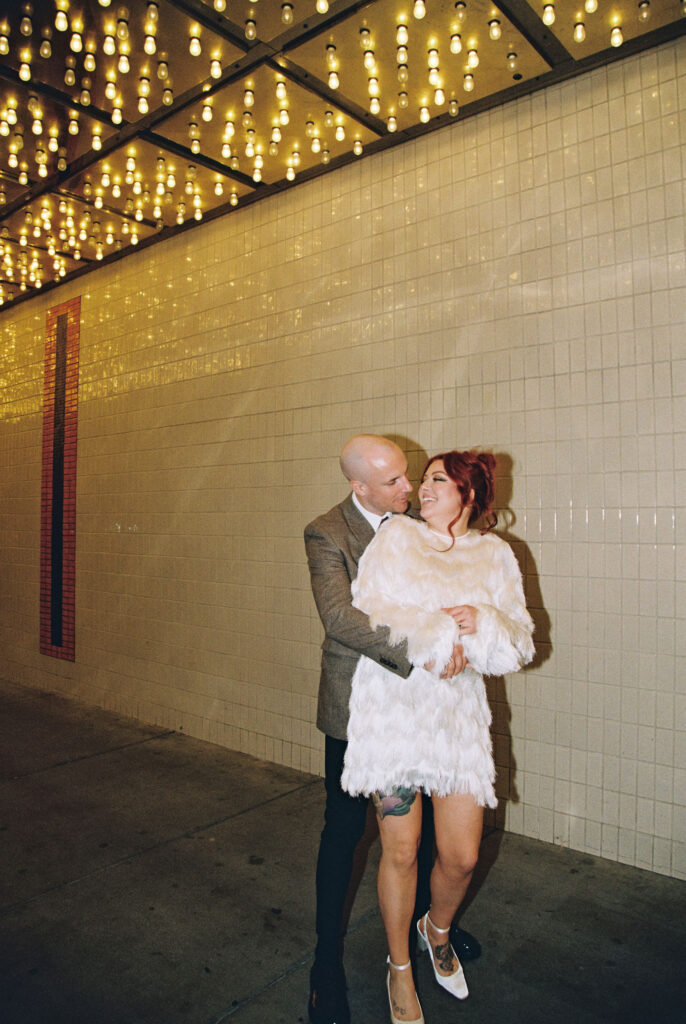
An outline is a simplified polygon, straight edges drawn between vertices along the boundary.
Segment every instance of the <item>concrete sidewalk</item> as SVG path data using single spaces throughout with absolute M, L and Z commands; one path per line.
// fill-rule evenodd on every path
M 0 1024 L 277 1024 L 305 1022 L 314 917 L 314 866 L 323 809 L 323 783 L 316 778 L 47 694 L 0 681 Z M 686 884 L 675 880 L 508 834 L 495 833 L 485 838 L 477 883 L 462 923 L 482 941 L 484 956 L 465 968 L 472 995 L 460 1005 L 434 984 L 426 959 L 418 964 L 418 982 L 427 1024 L 614 1022 L 618 1024 L 682 1024 L 686 1019 Z M 385 942 L 374 891 L 378 842 L 373 842 L 354 906 L 345 951 L 354 1024 L 385 1024 L 389 1020 L 385 989 Z

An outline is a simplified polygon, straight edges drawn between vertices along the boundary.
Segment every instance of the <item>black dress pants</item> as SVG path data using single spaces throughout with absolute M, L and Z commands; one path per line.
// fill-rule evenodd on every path
M 325 823 L 322 831 L 316 873 L 316 908 L 317 958 L 337 960 L 341 956 L 342 920 L 346 897 L 351 878 L 355 849 L 365 830 L 368 799 L 362 796 L 352 797 L 341 788 L 341 778 L 347 741 L 336 739 L 327 735 L 325 739 L 325 784 L 326 792 Z M 433 859 L 433 816 L 430 799 L 424 797 L 423 806 L 422 833 L 418 858 L 418 879 L 415 917 L 419 917 L 429 907 L 430 899 L 429 881 Z

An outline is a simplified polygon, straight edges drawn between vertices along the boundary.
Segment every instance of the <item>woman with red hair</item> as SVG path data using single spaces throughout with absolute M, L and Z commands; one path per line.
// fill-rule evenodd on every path
M 448 940 L 449 929 L 469 883 L 478 856 L 484 806 L 496 806 L 489 710 L 483 676 L 514 672 L 533 658 L 533 623 L 526 608 L 520 571 L 509 544 L 491 532 L 498 520 L 493 510 L 495 461 L 492 453 L 450 451 L 429 459 L 418 490 L 423 522 L 399 514 L 382 526 L 360 560 L 357 579 L 353 582 L 353 604 L 368 614 L 373 626 L 390 626 L 393 642 L 407 641 L 410 660 L 416 667 L 406 680 L 362 655 L 353 680 L 343 786 L 349 793 L 371 795 L 377 811 L 382 847 L 378 881 L 379 900 L 389 945 L 387 984 L 392 1024 L 420 1024 L 424 1021 L 409 967 L 409 933 L 415 898 L 422 801 L 416 799 L 418 791 L 432 796 L 437 852 L 431 879 L 431 906 L 417 924 L 419 946 L 428 950 L 437 982 L 459 1000 L 468 995 L 464 972 Z M 462 642 L 468 664 L 453 678 L 440 679 L 456 643 Z

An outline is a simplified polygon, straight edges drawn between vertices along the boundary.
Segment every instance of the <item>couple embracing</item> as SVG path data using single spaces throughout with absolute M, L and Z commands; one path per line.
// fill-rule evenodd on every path
M 305 537 L 313 594 L 325 630 L 317 723 L 325 735 L 326 810 L 317 865 L 317 944 L 310 982 L 309 1021 L 313 1024 L 350 1024 L 342 957 L 342 919 L 355 848 L 364 832 L 368 797 L 374 802 L 382 846 L 378 880 L 379 903 L 389 946 L 386 981 L 391 1024 L 424 1024 L 410 965 L 410 933 L 413 928 L 420 947 L 429 951 L 436 981 L 458 1000 L 469 993 L 460 960 L 479 956 L 477 940 L 453 924 L 478 858 L 484 806 L 495 807 L 494 770 L 489 727 L 491 719 L 483 677 L 515 671 L 533 658 L 532 621 L 526 609 L 520 571 L 508 544 L 491 532 L 497 521 L 493 510 L 495 458 L 489 453 L 450 451 L 429 458 L 418 489 L 421 519 L 408 509 L 411 488 L 404 452 L 388 438 L 363 434 L 352 438 L 341 451 L 341 468 L 352 489 L 349 497 L 307 526 Z

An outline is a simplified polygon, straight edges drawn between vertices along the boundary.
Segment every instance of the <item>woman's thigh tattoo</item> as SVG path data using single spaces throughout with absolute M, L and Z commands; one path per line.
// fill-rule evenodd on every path
M 387 793 L 376 792 L 372 794 L 372 799 L 376 812 L 380 819 L 390 816 L 403 816 L 409 813 L 411 807 L 417 795 L 417 790 L 405 787 L 399 787 Z

